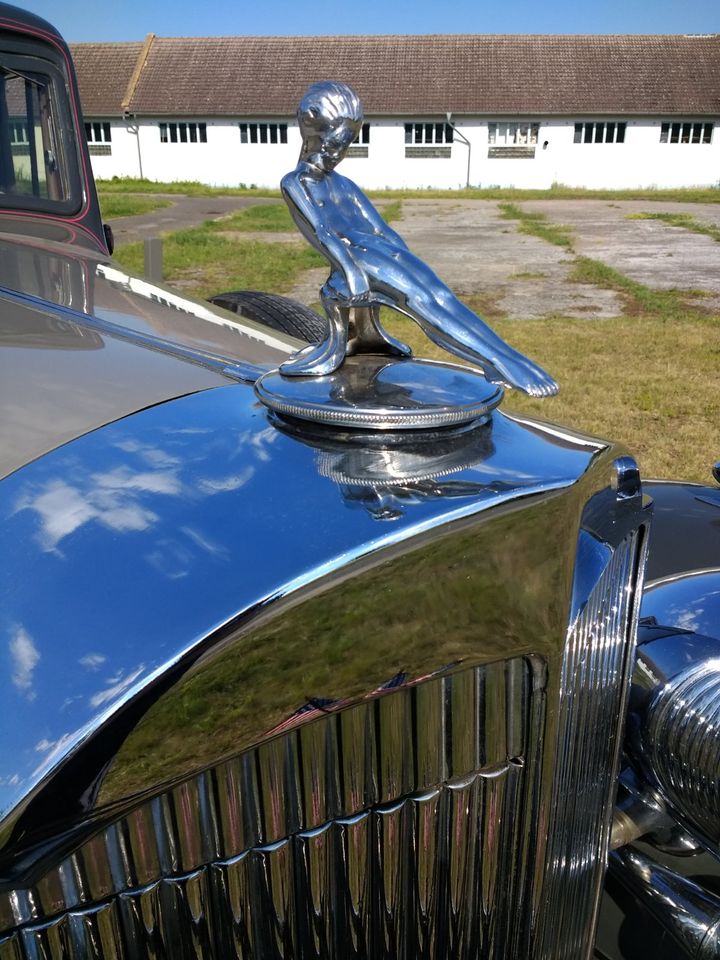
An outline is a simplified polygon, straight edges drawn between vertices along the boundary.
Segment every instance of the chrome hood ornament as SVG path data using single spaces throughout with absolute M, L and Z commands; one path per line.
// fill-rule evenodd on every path
M 411 252 L 400 235 L 387 224 L 361 189 L 335 169 L 356 137 L 364 120 L 359 96 L 345 83 L 327 81 L 311 85 L 301 100 L 297 115 L 303 143 L 298 166 L 282 179 L 282 192 L 296 225 L 306 240 L 328 260 L 332 272 L 319 293 L 330 325 L 325 341 L 306 347 L 258 382 L 256 389 L 261 401 L 278 413 L 320 422 L 375 429 L 412 429 L 453 425 L 483 418 L 502 400 L 502 383 L 538 397 L 557 394 L 557 384 L 544 370 L 509 346 L 483 320 L 466 307 L 423 261 Z M 378 313 L 384 305 L 414 320 L 434 343 L 461 359 L 480 366 L 485 376 L 457 365 L 412 359 L 411 349 L 384 330 Z M 366 353 L 384 356 L 383 377 L 370 374 L 365 378 L 366 388 L 359 390 L 358 362 L 343 366 L 346 356 Z M 374 390 L 379 383 L 392 384 L 392 389 Z

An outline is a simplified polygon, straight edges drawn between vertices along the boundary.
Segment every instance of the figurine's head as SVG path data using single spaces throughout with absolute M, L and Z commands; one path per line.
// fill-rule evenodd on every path
M 330 171 L 338 164 L 361 129 L 363 117 L 362 105 L 356 92 L 346 84 L 336 81 L 322 81 L 309 87 L 299 104 L 297 115 L 303 142 L 301 158 L 326 171 Z

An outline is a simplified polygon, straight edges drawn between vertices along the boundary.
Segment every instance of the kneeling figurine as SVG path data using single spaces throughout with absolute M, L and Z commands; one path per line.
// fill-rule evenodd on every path
M 411 252 L 401 236 L 385 222 L 368 198 L 354 182 L 334 170 L 360 131 L 363 119 L 362 105 L 356 93 L 345 83 L 326 81 L 310 86 L 298 107 L 298 120 L 303 143 L 298 167 L 283 178 L 281 187 L 292 216 L 304 238 L 330 262 L 331 273 L 320 294 L 329 322 L 329 334 L 322 343 L 305 348 L 279 368 L 283 376 L 323 376 L 338 370 L 347 353 L 372 352 L 409 357 L 411 349 L 390 335 L 380 324 L 379 309 L 383 304 L 413 319 L 435 344 L 465 360 L 479 365 L 489 380 L 511 386 L 536 397 L 557 394 L 558 386 L 544 370 L 512 348 L 458 298 L 423 261 Z

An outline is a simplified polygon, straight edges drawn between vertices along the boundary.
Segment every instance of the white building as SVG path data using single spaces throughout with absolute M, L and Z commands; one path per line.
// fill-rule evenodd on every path
M 307 85 L 322 78 L 342 79 L 356 88 L 364 102 L 367 124 L 341 170 L 367 188 L 501 186 L 546 188 L 556 183 L 589 188 L 674 187 L 718 184 L 720 180 L 720 36 L 478 36 L 158 38 L 151 33 L 144 43 L 77 44 L 73 47 L 96 177 L 140 176 L 159 181 L 198 180 L 209 184 L 277 187 L 281 176 L 295 165 L 301 142 L 293 111 Z

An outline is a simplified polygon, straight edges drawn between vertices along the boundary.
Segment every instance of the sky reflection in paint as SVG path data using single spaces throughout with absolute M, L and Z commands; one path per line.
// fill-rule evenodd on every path
M 588 447 L 546 437 L 500 417 L 493 429 L 498 441 L 481 464 L 469 465 L 453 476 L 468 486 L 465 499 L 426 495 L 421 485 L 409 498 L 405 482 L 389 523 L 378 523 L 370 509 L 348 510 L 343 485 L 319 472 L 319 451 L 273 428 L 248 387 L 229 385 L 143 411 L 79 439 L 38 460 L 5 480 L 0 511 L 0 559 L 4 572 L 0 611 L 0 814 L 101 720 L 135 695 L 152 676 L 227 619 L 334 558 L 364 552 L 371 544 L 395 540 L 415 525 L 499 494 L 488 486 L 488 477 L 521 478 L 521 487 L 541 479 L 562 482 L 583 472 L 593 453 Z M 384 492 L 393 499 L 392 480 Z

